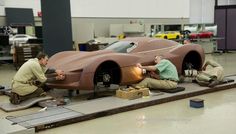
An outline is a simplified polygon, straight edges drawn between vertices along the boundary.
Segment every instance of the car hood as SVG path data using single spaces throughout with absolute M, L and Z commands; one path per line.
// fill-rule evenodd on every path
M 96 62 L 96 59 L 103 56 L 109 55 L 116 52 L 109 50 L 101 50 L 99 51 L 88 52 L 74 51 L 68 51 L 60 52 L 54 55 L 49 59 L 48 64 L 47 66 L 50 68 L 60 69 L 67 72 L 72 71 L 80 70 L 94 62 Z

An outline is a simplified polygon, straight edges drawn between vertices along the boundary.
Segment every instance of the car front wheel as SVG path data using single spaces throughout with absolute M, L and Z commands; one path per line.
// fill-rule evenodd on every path
M 119 67 L 116 63 L 111 61 L 107 61 L 107 62 L 102 63 L 97 69 L 94 76 L 94 84 L 96 85 L 101 84 L 107 87 L 108 87 L 112 84 L 119 84 L 120 82 L 121 76 L 121 72 Z

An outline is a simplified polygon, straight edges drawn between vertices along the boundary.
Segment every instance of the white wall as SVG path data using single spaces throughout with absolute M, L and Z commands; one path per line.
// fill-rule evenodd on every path
M 2 6 L 6 3 L 5 2 L 4 0 L 0 0 L 0 6 Z
M 236 0 L 218 0 L 218 6 L 225 5 L 236 5 Z
M 126 18 L 190 18 L 190 23 L 214 23 L 214 8 L 215 0 L 71 0 L 71 13 L 72 17 L 104 17 L 121 18 L 119 17 Z M 5 16 L 4 6 L 5 7 L 30 8 L 33 8 L 34 15 L 37 16 L 37 11 L 41 11 L 40 2 L 42 0 L 0 0 L 0 16 Z M 225 3 L 236 3 L 236 0 L 218 0 L 218 2 L 222 4 Z
M 0 0 L 0 16 L 3 14 L 4 10 L 5 1 L 4 0 Z
M 190 22 L 191 24 L 200 23 L 214 23 L 214 12 L 215 0 L 190 0 Z
M 189 0 L 70 0 L 71 2 L 71 13 L 72 17 L 111 17 L 138 18 L 189 18 Z M 5 2 L 5 7 L 10 7 L 29 8 L 33 8 L 34 14 L 36 17 L 38 11 L 41 11 L 40 4 L 40 0 L 4 0 Z M 5 13 L 4 9 L 0 9 L 0 15 L 5 17 Z
M 108 17 L 117 18 L 121 17 L 128 18 L 190 18 L 190 23 L 213 23 L 214 19 L 214 8 L 215 0 L 71 0 L 71 13 L 72 17 Z M 5 12 L 4 7 L 30 8 L 33 8 L 34 15 L 37 16 L 37 11 L 41 11 L 40 4 L 40 0 L 0 0 L 0 16 L 5 16 Z M 236 4 L 236 0 L 218 0 L 218 4 Z
M 72 17 L 113 17 L 142 18 L 188 18 L 189 16 L 189 0 L 71 0 L 71 9 Z

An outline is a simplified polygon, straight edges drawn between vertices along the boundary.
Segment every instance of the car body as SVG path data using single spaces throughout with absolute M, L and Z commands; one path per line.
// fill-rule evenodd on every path
M 205 38 L 209 38 L 213 37 L 213 32 L 207 31 L 200 31 L 202 32 L 194 33 L 190 33 L 189 36 L 190 39 Z
M 9 39 L 9 44 L 18 43 L 28 43 L 26 42 L 30 39 L 35 39 L 37 38 L 26 34 L 18 34 L 11 36 Z
M 163 33 L 161 32 L 156 34 L 153 36 L 157 38 L 168 39 L 179 39 L 181 36 L 180 32 L 174 31 L 167 31 Z
M 66 79 L 62 81 L 57 81 L 46 84 L 51 88 L 88 90 L 93 88 L 98 84 L 108 85 L 112 84 L 127 85 L 137 83 L 143 79 L 142 70 L 135 65 L 140 62 L 143 65 L 154 65 L 154 57 L 157 55 L 161 55 L 165 58 L 170 60 L 175 65 L 177 69 L 179 74 L 183 74 L 184 70 L 189 69 L 188 65 L 192 65 L 192 68 L 200 70 L 205 58 L 204 51 L 200 45 L 193 44 L 189 45 L 183 45 L 171 40 L 161 39 L 146 37 L 134 37 L 132 38 L 126 38 L 110 45 L 106 49 L 102 50 L 94 51 L 90 52 L 72 51 L 66 51 L 57 53 L 50 58 L 47 66 L 50 68 L 60 69 L 65 71 Z

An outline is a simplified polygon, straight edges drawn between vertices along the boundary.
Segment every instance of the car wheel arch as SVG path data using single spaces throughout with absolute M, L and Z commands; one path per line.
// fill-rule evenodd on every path
M 191 51 L 189 52 L 184 56 L 182 64 L 182 75 L 184 72 L 184 70 L 190 69 L 190 68 L 198 70 L 201 70 L 203 62 L 200 54 L 196 51 Z
M 111 77 L 109 81 L 107 81 L 108 83 L 113 84 L 119 84 L 121 81 L 121 70 L 120 65 L 116 62 L 112 60 L 106 60 L 108 61 L 104 61 L 99 64 L 98 63 L 94 74 L 93 81 L 93 83 L 96 84 L 96 83 L 104 80 L 105 75 L 107 76 L 107 80 L 109 76 Z M 103 80 L 101 80 L 102 78 Z M 101 76 L 102 75 L 104 76 Z

